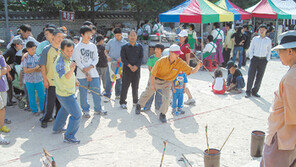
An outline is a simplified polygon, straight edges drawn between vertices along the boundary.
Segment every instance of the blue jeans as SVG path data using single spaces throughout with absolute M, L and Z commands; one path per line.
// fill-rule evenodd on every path
M 245 83 L 243 77 L 242 76 L 238 76 L 236 79 L 236 87 L 237 89 L 241 89 L 245 87 Z M 233 75 L 231 74 L 229 74 L 227 80 L 227 86 L 229 86 L 232 81 Z
M 64 128 L 67 118 L 69 114 L 71 115 L 69 119 L 69 121 L 66 133 L 65 132 L 65 137 L 69 139 L 73 139 L 77 131 L 78 131 L 81 118 L 82 114 L 78 104 L 74 96 L 74 95 L 64 97 L 56 95 L 61 105 L 61 107 L 56 118 L 54 122 L 53 129 L 53 131 L 58 131 Z
M 106 77 L 106 88 L 105 92 L 106 91 L 104 95 L 110 98 L 111 96 L 112 87 L 110 86 L 112 86 L 112 82 L 110 78 L 109 66 L 108 68 L 107 66 Z M 115 87 L 115 94 L 116 96 L 120 96 L 121 95 L 122 79 L 118 79 L 114 82 L 116 82 Z
M 148 110 L 152 109 L 151 108 L 152 103 L 154 99 L 154 97 L 155 95 L 155 109 L 159 110 L 162 104 L 162 97 L 160 93 L 161 93 L 161 90 L 157 90 L 154 95 L 151 96 L 150 98 L 146 103 L 144 108 Z
M 176 107 L 181 108 L 183 108 L 183 89 L 177 89 L 175 94 L 174 92 L 173 95 L 172 108 L 175 109 Z M 177 106 L 177 102 L 178 100 L 178 104 Z
M 243 59 L 243 47 L 242 46 L 236 47 L 238 46 L 235 46 L 233 52 L 233 56 L 232 61 L 235 62 L 236 58 L 237 52 L 239 52 L 239 63 L 238 67 L 241 68 Z
M 92 81 L 88 82 L 86 78 L 84 79 L 78 79 L 78 80 L 82 86 L 89 87 L 90 90 L 92 90 L 91 92 L 92 94 L 94 106 L 94 110 L 96 111 L 100 111 L 102 110 L 101 105 L 101 97 L 97 94 L 100 94 L 100 78 L 98 77 L 96 78 L 92 78 Z M 80 97 L 80 101 L 81 107 L 83 112 L 89 112 L 90 106 L 87 101 L 87 96 L 88 90 L 85 88 L 79 87 Z M 95 91 L 97 93 L 94 93 Z M 93 90 L 94 92 L 92 92 Z
M 38 95 L 39 101 L 39 107 L 42 112 L 44 109 L 45 93 L 44 94 L 45 89 L 44 88 L 42 80 L 41 82 L 36 83 L 32 83 L 26 82 L 26 86 L 28 93 L 30 108 L 31 108 L 33 113 L 39 112 L 38 111 L 36 100 L 35 91 L 36 90 Z

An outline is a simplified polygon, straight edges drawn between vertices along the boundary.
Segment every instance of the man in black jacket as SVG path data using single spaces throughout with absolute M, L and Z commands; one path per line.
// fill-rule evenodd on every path
M 23 46 L 23 42 L 21 39 L 17 38 L 13 40 L 10 48 L 5 51 L 3 55 L 7 64 L 11 67 L 12 70 L 7 74 L 9 89 L 7 93 L 8 93 L 8 97 L 7 106 L 11 106 L 16 102 L 12 101 L 13 95 L 13 91 L 12 82 L 14 79 L 15 70 L 13 70 L 15 68 L 12 68 L 14 64 L 21 64 L 20 59 L 17 59 L 16 57 L 16 53 L 20 50 L 22 50 Z
M 137 43 L 136 44 L 137 37 L 137 33 L 133 30 L 129 32 L 129 43 L 126 44 L 122 46 L 121 53 L 121 59 L 123 63 L 122 86 L 121 94 L 120 99 L 120 104 L 123 109 L 124 109 L 128 108 L 126 106 L 127 102 L 126 101 L 128 89 L 131 83 L 132 88 L 133 102 L 135 106 L 138 102 L 138 89 L 140 77 L 140 68 L 143 56 L 143 48 L 141 44 Z
M 244 32 L 245 40 L 243 48 L 243 59 L 242 66 L 245 66 L 247 61 L 246 55 L 246 51 L 248 50 L 250 46 L 251 38 L 252 35 L 250 31 L 249 32 L 249 27 L 248 25 L 244 25 L 243 28 L 244 28 Z

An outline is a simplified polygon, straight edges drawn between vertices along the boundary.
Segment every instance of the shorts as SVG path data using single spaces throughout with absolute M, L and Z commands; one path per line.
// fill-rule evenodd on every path
M 0 109 L 2 109 L 6 106 L 7 102 L 7 92 L 0 92 Z

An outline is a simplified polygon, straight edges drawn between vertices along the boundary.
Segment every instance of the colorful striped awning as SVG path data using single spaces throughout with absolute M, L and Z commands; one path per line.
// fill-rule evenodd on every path
M 234 21 L 234 14 L 212 3 L 207 0 L 188 0 L 183 3 L 166 12 L 159 15 L 159 21 L 162 22 L 171 22 L 190 23 L 204 23 L 223 22 L 227 22 Z
M 232 1 L 226 0 L 220 0 L 215 3 L 215 4 L 228 11 L 234 13 L 234 19 L 235 21 L 240 20 L 244 20 L 251 19 L 252 15 L 244 10 L 240 8 L 231 2 Z
M 289 14 L 283 11 L 279 8 L 270 0 L 262 0 L 254 6 L 247 9 L 245 10 L 251 13 L 253 17 L 261 18 L 276 19 L 292 19 L 291 14 Z

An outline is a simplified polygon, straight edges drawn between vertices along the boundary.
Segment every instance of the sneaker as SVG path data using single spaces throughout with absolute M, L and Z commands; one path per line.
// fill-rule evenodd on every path
M 40 113 L 38 112 L 34 112 L 33 115 L 37 117 L 38 116 L 40 116 Z
M 47 122 L 43 121 L 42 123 L 41 121 L 41 127 L 43 128 L 47 128 Z
M 185 112 L 186 111 L 182 110 L 182 108 L 178 108 L 178 112 L 181 114 L 185 114 Z
M 195 104 L 195 100 L 192 98 L 190 99 L 189 99 L 185 102 L 184 103 L 184 104 L 189 105 L 194 105 Z
M 172 112 L 172 116 L 173 115 L 177 116 L 180 115 L 179 111 L 175 108 L 173 108 Z
M 165 115 L 161 113 L 160 112 L 160 117 L 159 118 L 162 123 L 166 123 L 167 122 L 166 117 L 166 115 Z
M 247 98 L 251 97 L 251 93 L 247 92 L 246 93 L 245 99 L 246 98 Z
M 64 142 L 67 143 L 79 144 L 80 142 L 81 141 L 75 138 L 76 137 L 72 138 L 68 138 L 64 137 Z
M 10 141 L 9 140 L 4 138 L 4 137 L 0 135 L 0 145 L 6 145 L 10 144 Z
M 145 111 L 150 111 L 152 109 L 150 108 L 144 107 L 142 111 L 147 112 Z
M 53 118 L 51 118 L 47 121 L 49 122 L 53 122 Z
M 9 133 L 10 131 L 10 129 L 5 126 L 2 126 L 2 128 L 0 130 L 1 131 L 5 133 Z
M 56 131 L 53 131 L 53 134 L 57 134 L 64 133 L 68 130 L 64 128 L 61 129 Z
M 141 107 L 138 103 L 136 106 L 135 112 L 138 116 L 139 115 L 141 111 Z
M 121 108 L 123 109 L 127 109 L 127 108 L 126 104 L 121 104 Z
M 83 117 L 86 118 L 90 118 L 91 117 L 89 113 L 90 112 L 83 112 Z
M 108 103 L 110 100 L 106 98 L 104 99 L 104 103 Z
M 6 124 L 11 124 L 11 120 L 5 119 L 4 122 Z
M 120 99 L 120 96 L 116 96 L 115 99 Z
M 100 111 L 94 111 L 94 114 L 99 115 L 107 115 L 107 111 L 102 110 Z

